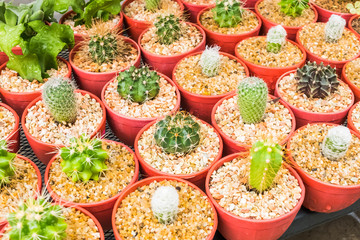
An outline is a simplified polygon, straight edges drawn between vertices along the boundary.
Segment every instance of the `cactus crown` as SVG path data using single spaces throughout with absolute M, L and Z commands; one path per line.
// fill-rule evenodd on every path
M 80 180 L 87 183 L 90 179 L 98 181 L 100 173 L 107 169 L 105 161 L 109 157 L 107 151 L 102 149 L 102 141 L 99 139 L 91 139 L 83 134 L 78 138 L 74 138 L 70 139 L 70 146 L 61 148 L 60 153 L 62 160 L 61 164 L 62 170 L 69 177 L 71 177 L 72 181 L 76 182 Z
M 185 154 L 189 153 L 197 147 L 200 141 L 200 125 L 188 114 L 183 112 L 179 112 L 176 114 L 171 116 L 167 116 L 156 124 L 156 129 L 154 137 L 157 144 L 159 146 L 167 153 L 176 154 Z
M 157 19 L 157 22 L 155 22 L 156 32 L 160 44 L 169 45 L 173 43 L 179 39 L 181 35 L 182 30 L 181 28 L 180 19 L 176 17 L 172 14 L 170 14 L 170 15 L 162 17 L 160 15 Z
M 212 77 L 218 75 L 221 65 L 221 56 L 219 52 L 220 48 L 221 47 L 214 45 L 216 46 L 210 47 L 207 46 L 205 51 L 201 54 L 200 63 L 199 61 L 202 71 L 202 73 L 209 77 Z
M 118 49 L 117 43 L 118 39 L 115 35 L 109 32 L 110 33 L 108 33 L 104 35 L 96 34 L 98 35 L 91 36 L 88 44 L 89 48 L 89 50 L 92 60 L 100 65 L 106 62 L 112 62 L 116 59 L 117 55 L 117 47 Z
M 351 143 L 352 137 L 352 135 L 350 131 L 347 127 L 342 126 L 338 126 L 330 129 L 327 134 L 323 142 L 322 143 L 322 152 L 323 156 L 324 156 L 330 160 L 338 160 L 346 155 L 346 153 Z
M 119 73 L 119 76 L 117 77 L 118 85 L 117 89 L 120 96 L 132 102 L 143 103 L 148 100 L 155 98 L 158 94 L 160 90 L 159 82 L 160 76 L 154 71 L 152 71 L 146 66 L 139 68 L 132 66 L 127 70 Z
M 342 36 L 343 32 L 345 28 L 346 22 L 342 17 L 334 14 L 332 14 L 325 26 L 325 38 L 326 42 L 331 43 L 336 43 Z
M 310 7 L 308 6 L 309 0 L 282 0 L 278 3 L 281 7 L 280 11 L 289 16 L 295 17 L 300 16 L 301 16 L 303 11 L 304 10 Z
M 55 77 L 50 79 L 45 83 L 43 87 L 42 94 L 43 100 L 47 108 L 51 114 L 57 122 L 66 123 L 73 123 L 76 119 L 78 107 L 77 109 L 77 101 L 75 93 L 75 87 L 71 80 L 67 78 L 59 77 Z
M 244 11 L 240 4 L 240 2 L 236 0 L 221 0 L 223 1 L 218 1 L 216 2 L 216 6 L 212 10 L 214 14 L 214 19 L 217 24 L 221 27 L 229 28 L 237 26 L 242 20 L 242 15 Z
M 355 14 L 360 15 L 360 1 L 356 1 L 354 4 L 350 3 L 347 4 L 346 7 L 350 12 L 351 14 Z
M 309 62 L 301 68 L 298 69 L 296 75 L 295 79 L 298 81 L 297 86 L 297 91 L 304 93 L 307 97 L 314 98 L 324 98 L 328 96 L 332 93 L 336 91 L 339 85 L 339 81 L 338 81 L 335 69 L 328 65 L 324 67 L 323 63 L 319 64 Z
M 145 6 L 147 10 L 152 11 L 156 11 L 154 10 L 159 9 L 160 5 L 160 0 L 145 0 Z
M 13 161 L 17 154 L 9 152 L 7 148 L 7 144 L 6 140 L 0 140 L 0 187 L 5 184 L 9 183 L 10 179 L 15 173 L 13 163 Z
M 282 47 L 283 47 L 286 42 L 286 38 L 287 34 L 286 30 L 280 25 L 277 25 L 277 26 L 270 28 L 269 32 L 268 30 L 266 41 L 267 41 L 267 46 L 266 48 L 268 52 L 276 53 L 280 52 Z
M 255 143 L 253 145 L 250 152 L 251 158 L 250 170 L 249 181 L 250 187 L 256 189 L 260 193 L 262 193 L 271 187 L 276 176 L 282 164 L 283 153 L 279 144 L 274 144 L 267 140 L 265 141 L 258 141 Z
M 151 208 L 154 215 L 158 220 L 161 223 L 165 224 L 169 224 L 173 222 L 174 221 L 179 210 L 179 195 L 176 189 L 172 186 L 162 186 L 158 188 L 157 188 L 153 195 L 151 199 Z
M 239 108 L 240 114 L 245 124 L 253 124 L 258 123 L 264 118 L 267 103 L 268 89 L 267 85 L 262 79 L 255 77 L 247 77 L 240 82 L 238 86 L 238 96 L 237 103 Z

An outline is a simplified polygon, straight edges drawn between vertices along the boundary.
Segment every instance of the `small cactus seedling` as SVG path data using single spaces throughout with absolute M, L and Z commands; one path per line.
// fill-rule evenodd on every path
M 158 17 L 157 20 L 154 25 L 155 25 L 156 29 L 156 33 L 158 37 L 160 44 L 169 45 L 173 43 L 178 40 L 181 36 L 181 26 L 180 19 L 176 17 L 172 14 L 170 14 L 170 15 L 162 17 Z
M 325 38 L 326 42 L 332 43 L 336 43 L 342 36 L 343 32 L 345 28 L 346 23 L 345 19 L 344 19 L 340 16 L 333 14 L 329 19 L 325 26 Z
M 147 10 L 152 11 L 156 11 L 154 10 L 159 9 L 160 4 L 160 0 L 145 0 L 145 6 Z
M 160 223 L 165 224 L 169 224 L 173 222 L 176 218 L 177 214 L 179 210 L 179 195 L 176 189 L 172 186 L 162 186 L 158 188 L 157 188 L 153 195 L 151 199 L 151 208 L 154 215 L 158 220 Z
M 77 109 L 77 102 L 75 92 L 75 87 L 71 80 L 66 78 L 60 77 L 55 77 L 50 79 L 45 83 L 43 87 L 42 94 L 43 100 L 47 108 L 51 114 L 57 122 L 66 123 L 73 123 L 76 119 L 78 107 Z
M 346 7 L 350 12 L 351 14 L 355 14 L 360 15 L 360 1 L 356 1 L 353 5 L 353 3 L 348 3 L 346 6 Z
M 256 189 L 260 193 L 262 193 L 271 187 L 276 176 L 282 164 L 283 153 L 280 145 L 272 143 L 268 141 L 257 141 L 252 147 L 250 153 L 251 159 L 249 181 L 250 187 Z
M 238 98 L 237 103 L 239 108 L 240 114 L 245 124 L 253 124 L 258 123 L 264 118 L 267 103 L 268 89 L 267 85 L 262 79 L 255 77 L 248 77 L 241 81 L 238 86 Z
M 322 152 L 323 156 L 324 156 L 330 160 L 338 160 L 346 155 L 346 153 L 351 143 L 352 137 L 352 135 L 350 131 L 347 127 L 342 126 L 338 126 L 330 129 L 327 134 L 323 142 L 322 143 Z
M 281 7 L 281 12 L 282 12 L 287 15 L 290 16 L 294 17 L 301 16 L 303 11 L 304 10 L 310 7 L 308 6 L 309 0 L 282 0 L 278 3 Z
M 90 179 L 98 181 L 100 173 L 107 169 L 105 161 L 109 157 L 107 151 L 102 149 L 102 141 L 99 139 L 91 139 L 82 134 L 79 138 L 74 138 L 70 139 L 70 143 L 69 147 L 63 147 L 60 151 L 60 155 L 62 159 L 61 163 L 62 171 L 68 175 L 66 176 L 70 177 L 74 183 L 80 180 L 87 183 Z
M 221 56 L 219 53 L 220 47 L 218 46 L 209 47 L 207 46 L 205 51 L 201 54 L 200 63 L 199 61 L 202 71 L 202 73 L 209 77 L 212 77 L 217 75 L 220 69 L 221 61 Z
M 286 42 L 286 38 L 287 34 L 286 30 L 280 25 L 277 25 L 277 26 L 270 28 L 269 32 L 268 30 L 266 41 L 267 41 L 267 46 L 266 48 L 268 52 L 276 53 L 280 52 L 282 48 Z
M 217 0 L 215 8 L 213 8 L 214 18 L 215 21 L 220 27 L 229 28 L 237 26 L 242 20 L 242 15 L 244 11 L 241 7 L 240 2 L 236 0 L 223 0 L 221 1 Z
M 195 149 L 198 145 L 200 141 L 200 126 L 190 115 L 180 112 L 171 116 L 167 116 L 156 124 L 156 131 L 154 137 L 157 144 L 159 146 L 167 153 L 176 154 L 186 154 L 190 152 Z
M 160 89 L 159 82 L 160 77 L 155 71 L 151 71 L 147 66 L 144 66 L 139 69 L 133 66 L 127 70 L 119 73 L 118 80 L 118 85 L 117 89 L 120 96 L 132 102 L 143 103 L 148 100 L 155 98 L 158 94 Z
M 97 35 L 91 36 L 89 42 L 88 47 L 89 45 L 89 51 L 91 55 L 92 60 L 100 65 L 106 62 L 112 62 L 116 59 L 117 55 L 117 41 L 118 41 L 117 37 L 113 34 L 109 32 L 110 33 L 108 33 L 104 35 Z
M 7 142 L 5 140 L 1 140 L 0 143 L 0 187 L 5 184 L 9 183 L 10 179 L 15 173 L 13 163 L 13 161 L 17 154 L 8 152 L 7 146 Z

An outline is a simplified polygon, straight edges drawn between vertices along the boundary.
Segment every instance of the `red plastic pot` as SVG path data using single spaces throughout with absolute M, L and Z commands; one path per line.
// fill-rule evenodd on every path
M 127 31 L 132 39 L 138 42 L 139 37 L 144 30 L 152 26 L 153 23 L 148 21 L 142 21 L 134 19 L 129 17 L 125 14 L 124 10 L 130 3 L 134 1 L 135 0 L 125 0 L 123 4 L 122 5 L 122 9 L 121 11 L 124 17 L 124 20 Z M 182 12 L 183 10 L 184 12 L 184 6 L 180 0 L 172 0 L 176 2 L 177 2 Z
M 328 113 L 318 113 L 305 111 L 296 107 L 289 103 L 285 101 L 285 100 L 281 95 L 278 86 L 280 81 L 286 76 L 292 73 L 296 73 L 296 70 L 292 71 L 290 71 L 282 75 L 278 80 L 276 84 L 275 92 L 275 96 L 277 96 L 281 98 L 290 108 L 294 114 L 296 118 L 296 124 L 297 128 L 299 128 L 310 123 L 314 123 L 325 122 L 332 123 L 341 124 L 345 121 L 347 114 L 354 102 L 354 96 L 352 92 L 352 103 L 345 109 L 341 111 L 334 112 Z M 345 83 L 341 82 L 339 83 L 343 84 Z
M 215 118 L 215 114 L 218 107 L 226 100 L 232 98 L 237 95 L 235 93 L 225 97 L 216 103 L 213 109 L 212 110 L 211 117 L 211 121 L 212 125 L 222 137 L 224 144 L 224 151 L 223 156 L 224 156 L 235 153 L 242 152 L 246 152 L 250 150 L 252 146 L 250 145 L 243 144 L 238 142 L 226 135 L 221 129 L 216 122 Z M 295 117 L 292 111 L 288 105 L 283 101 L 279 100 L 281 104 L 285 106 L 288 110 L 292 118 L 292 127 L 290 132 L 288 136 L 280 142 L 278 143 L 281 145 L 285 145 L 291 134 L 295 131 L 296 127 Z M 277 98 L 275 96 L 269 95 L 272 99 L 273 99 Z
M 256 28 L 250 31 L 244 33 L 238 34 L 223 34 L 211 31 L 203 26 L 201 23 L 200 18 L 203 13 L 215 7 L 213 6 L 215 5 L 212 6 L 202 10 L 198 15 L 197 20 L 197 24 L 206 32 L 207 42 L 208 45 L 217 45 L 221 47 L 221 51 L 234 55 L 235 51 L 235 47 L 239 41 L 240 41 L 246 38 L 259 35 L 260 30 L 261 28 L 262 22 L 258 15 L 254 13 L 257 18 L 259 23 Z M 244 10 L 253 12 L 252 11 L 248 9 Z
M 209 7 L 210 6 L 215 4 L 209 4 L 203 5 L 195 4 L 191 3 L 186 0 L 181 0 L 181 1 L 185 7 L 186 10 L 189 15 L 189 18 L 190 22 L 197 23 L 197 17 L 200 11 L 204 9 Z
M 39 160 L 46 165 L 48 164 L 50 160 L 57 152 L 59 148 L 63 147 L 63 145 L 49 144 L 37 139 L 30 134 L 27 128 L 25 123 L 26 121 L 26 117 L 28 113 L 29 109 L 43 98 L 40 96 L 32 101 L 25 109 L 24 113 L 21 118 L 21 124 L 25 135 L 32 149 Z M 100 99 L 93 94 L 82 90 L 75 90 L 78 92 L 82 94 L 82 95 L 89 94 L 91 98 L 95 99 L 99 103 L 101 107 L 103 112 L 103 116 L 101 122 L 94 132 L 90 137 L 93 137 L 100 134 L 101 136 L 105 134 L 106 117 L 106 113 L 104 104 L 100 100 Z
M 4 107 L 12 113 L 15 119 L 15 124 L 14 128 L 10 133 L 5 139 L 7 142 L 10 152 L 17 153 L 19 149 L 20 141 L 20 136 L 19 121 L 19 117 L 15 111 L 12 108 L 5 104 L 0 102 L 0 106 Z
M 100 98 L 101 96 L 101 92 L 106 83 L 108 82 L 118 75 L 118 73 L 129 69 L 131 65 L 129 67 L 110 72 L 92 72 L 86 71 L 78 67 L 74 64 L 73 59 L 76 53 L 82 44 L 80 43 L 73 48 L 70 53 L 69 56 L 70 65 L 72 66 L 76 79 L 79 84 L 81 89 L 88 91 L 94 94 Z M 133 47 L 137 49 L 138 55 L 132 65 L 139 67 L 141 62 L 141 54 L 140 49 L 136 43 L 132 39 L 125 37 L 123 37 L 126 42 L 130 43 Z
M 358 87 L 350 81 L 346 75 L 346 68 L 349 63 L 349 62 L 345 64 L 342 70 L 341 79 L 347 84 L 348 84 L 354 94 L 355 98 L 355 102 L 356 102 L 360 101 L 360 88 Z
M 306 194 L 303 206 L 311 210 L 312 211 L 328 213 L 335 212 L 346 208 L 351 205 L 355 202 L 360 199 L 360 185 L 344 186 L 323 182 L 313 177 L 304 171 L 296 162 L 293 158 L 291 150 L 292 139 L 298 131 L 308 126 L 303 126 L 294 132 L 291 136 L 287 144 L 287 151 L 289 159 L 291 164 L 298 173 L 303 181 L 306 189 Z M 351 130 L 351 133 L 356 135 L 359 139 L 360 135 Z M 325 123 L 328 125 L 333 126 L 337 126 L 337 124 Z M 314 123 L 309 125 L 315 125 Z
M 207 195 L 200 189 L 195 185 L 185 180 L 178 178 L 172 177 L 158 176 L 156 177 L 152 177 L 144 179 L 134 184 L 128 188 L 124 191 L 122 191 L 120 196 L 115 204 L 112 214 L 112 226 L 114 234 L 116 240 L 123 240 L 123 239 L 120 235 L 117 229 L 116 222 L 116 213 L 121 203 L 127 196 L 133 192 L 138 188 L 145 185 L 148 185 L 153 182 L 159 182 L 164 180 L 168 180 L 181 182 L 184 183 L 201 192 L 202 195 L 207 198 L 212 208 L 212 209 L 214 216 L 214 223 L 212 231 L 206 239 L 207 240 L 212 240 L 214 237 L 217 229 L 218 221 L 217 214 L 215 209 L 213 205 L 210 201 Z
M 1 66 L 6 62 L 9 60 L 7 54 L 6 56 L 5 52 L 0 52 L 0 66 Z M 22 55 L 22 51 L 20 47 L 13 47 L 12 50 L 13 53 L 17 55 Z
M 358 38 L 360 38 L 360 34 L 356 31 L 354 29 L 352 26 L 352 22 L 356 19 L 360 17 L 360 15 L 355 15 L 351 17 L 348 23 L 348 27 L 352 32 L 356 34 Z
M 354 14 L 347 13 L 343 13 L 331 11 L 323 8 L 317 5 L 316 3 L 312 2 L 317 11 L 319 16 L 318 19 L 319 22 L 327 22 L 331 15 L 333 14 L 338 15 L 345 19 L 347 23 L 348 23 L 350 19 Z
M 285 67 L 268 67 L 255 64 L 250 62 L 245 59 L 239 54 L 237 50 L 239 45 L 242 42 L 239 42 L 236 46 L 235 55 L 246 64 L 250 71 L 250 74 L 252 74 L 258 77 L 263 79 L 267 84 L 269 89 L 269 93 L 273 93 L 275 88 L 275 84 L 279 77 L 283 74 L 289 71 L 294 70 L 301 67 L 305 64 L 306 58 L 306 53 L 304 48 L 297 43 L 294 42 L 290 40 L 286 40 L 289 42 L 297 46 L 301 51 L 303 55 L 302 60 L 298 63 L 294 65 Z M 266 36 L 257 36 L 260 38 L 266 38 Z
M 285 165 L 290 172 L 297 180 L 302 190 L 301 197 L 295 207 L 289 212 L 281 216 L 267 220 L 256 220 L 240 217 L 227 211 L 219 205 L 210 192 L 210 180 L 212 173 L 221 167 L 224 163 L 229 162 L 238 157 L 245 157 L 248 153 L 237 153 L 230 155 L 223 158 L 211 167 L 206 178 L 206 192 L 218 213 L 219 221 L 219 225 L 218 229 L 224 238 L 234 240 L 274 240 L 279 238 L 288 228 L 294 219 L 300 209 L 305 197 L 305 187 L 300 177 L 295 170 L 285 163 Z
M 347 116 L 348 123 L 347 121 L 348 128 L 349 128 L 354 131 L 357 135 L 360 135 L 360 129 L 357 129 L 354 124 L 354 122 L 352 118 L 353 112 L 355 109 L 360 103 L 359 102 L 355 104 L 354 104 L 349 111 L 348 118 Z
M 137 118 L 121 115 L 113 110 L 113 109 L 109 107 L 105 99 L 105 92 L 111 82 L 108 82 L 104 87 L 102 91 L 101 96 L 102 101 L 106 108 L 108 124 L 115 135 L 124 143 L 133 147 L 136 136 L 141 129 L 146 125 L 151 122 L 157 119 L 162 117 L 162 116 L 155 118 Z M 179 110 L 180 106 L 180 91 L 176 88 L 177 102 L 173 110 L 169 114 L 175 113 Z M 172 86 L 177 87 L 168 77 L 160 73 L 157 73 L 162 77 L 168 81 Z
M 175 75 L 175 73 L 181 61 L 186 58 L 192 56 L 197 55 L 203 52 L 198 52 L 189 55 L 180 60 L 175 66 L 173 71 L 172 78 L 177 87 L 181 93 L 181 107 L 195 116 L 211 124 L 211 112 L 215 104 L 221 99 L 231 94 L 235 93 L 235 90 L 223 94 L 217 95 L 204 95 L 192 93 L 186 90 L 178 84 Z M 235 60 L 241 64 L 244 67 L 247 78 L 249 75 L 249 71 L 246 65 L 240 60 L 232 55 L 228 54 L 229 53 L 220 52 L 220 54 L 226 56 L 231 59 Z
M 205 33 L 202 28 L 192 23 L 187 22 L 187 24 L 197 28 L 201 33 L 203 37 L 202 41 L 194 48 L 191 50 L 187 52 L 179 54 L 167 56 L 168 55 L 159 55 L 152 53 L 149 51 L 144 49 L 141 45 L 141 41 L 142 37 L 148 30 L 148 29 L 143 32 L 140 36 L 138 40 L 138 43 L 141 50 L 143 56 L 143 60 L 148 64 L 154 69 L 159 72 L 162 73 L 171 78 L 172 74 L 172 72 L 176 64 L 183 58 L 193 53 L 201 51 L 205 49 L 206 43 L 206 37 Z

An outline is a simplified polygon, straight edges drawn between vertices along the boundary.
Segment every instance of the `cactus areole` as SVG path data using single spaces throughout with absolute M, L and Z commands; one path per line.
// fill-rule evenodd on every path
M 9 152 L 7 148 L 7 144 L 6 140 L 1 140 L 0 143 L 0 187 L 5 184 L 9 183 L 11 177 L 15 174 L 14 170 L 13 161 L 17 154 Z

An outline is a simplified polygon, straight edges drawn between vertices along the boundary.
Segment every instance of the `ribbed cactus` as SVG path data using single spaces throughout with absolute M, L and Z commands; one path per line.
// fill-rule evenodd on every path
M 342 36 L 343 32 L 345 28 L 346 23 L 345 19 L 344 19 L 340 16 L 334 14 L 332 15 L 331 15 L 328 21 L 325 26 L 325 38 L 326 42 L 331 43 L 336 43 Z
M 238 98 L 237 102 L 239 109 L 241 117 L 246 124 L 253 124 L 258 123 L 264 118 L 267 103 L 268 89 L 267 85 L 262 79 L 255 77 L 248 77 L 239 82 L 238 88 Z
M 249 181 L 250 187 L 255 189 L 259 192 L 262 193 L 271 187 L 276 176 L 282 164 L 283 153 L 280 145 L 272 143 L 269 141 L 257 141 L 252 147 L 250 152 L 251 158 Z
M 322 143 L 322 154 L 327 158 L 330 160 L 338 160 L 346 155 L 346 153 L 351 143 L 352 137 L 352 135 L 350 131 L 347 127 L 342 126 L 338 126 L 330 129 L 327 134 L 323 142 Z
M 112 62 L 116 59 L 117 55 L 117 36 L 111 33 L 108 33 L 103 36 L 99 35 L 91 36 L 89 42 L 88 47 L 89 45 L 89 51 L 91 55 L 92 60 L 100 65 L 106 62 Z
M 303 11 L 304 10 L 310 7 L 308 6 L 309 0 L 282 0 L 278 3 L 281 7 L 281 12 L 282 12 L 287 15 L 290 16 L 294 17 L 301 16 Z
M 266 41 L 267 41 L 267 46 L 266 48 L 268 52 L 276 53 L 280 52 L 283 46 L 286 42 L 286 38 L 287 34 L 286 30 L 280 25 L 277 25 L 277 26 L 270 28 L 269 32 L 268 30 Z
M 102 148 L 102 141 L 99 139 L 91 139 L 82 134 L 79 138 L 72 138 L 68 147 L 64 147 L 60 149 L 61 163 L 62 171 L 67 174 L 68 177 L 71 177 L 72 181 L 76 182 L 80 180 L 87 183 L 90 179 L 98 181 L 100 173 L 101 173 L 107 169 L 105 162 L 106 159 L 108 159 L 108 152 Z
M 133 66 L 132 66 L 127 70 L 119 73 L 119 76 L 117 77 L 118 85 L 117 89 L 120 96 L 132 102 L 143 103 L 148 100 L 155 98 L 158 94 L 160 89 L 159 82 L 160 77 L 155 71 L 151 71 L 147 66 L 144 66 L 139 69 Z
M 157 20 L 154 25 L 155 25 L 156 29 L 156 33 L 158 37 L 160 44 L 169 45 L 180 39 L 181 35 L 181 28 L 180 19 L 176 17 L 172 14 L 170 14 L 170 15 L 162 17 L 160 15 L 157 19 Z
M 214 19 L 215 21 L 220 27 L 229 28 L 237 26 L 242 20 L 242 15 L 244 11 L 240 4 L 240 2 L 236 0 L 225 0 L 219 1 L 219 0 L 216 2 L 216 6 L 212 10 L 214 14 Z
M 5 184 L 9 183 L 11 177 L 15 174 L 14 170 L 13 161 L 17 154 L 8 152 L 6 140 L 1 140 L 0 143 L 0 187 Z
M 188 113 L 180 112 L 176 114 L 171 116 L 167 116 L 156 124 L 156 131 L 154 137 L 157 144 L 159 146 L 167 153 L 178 154 L 186 154 L 190 152 L 197 147 L 200 141 L 200 125 L 192 119 L 192 118 Z
M 160 4 L 160 0 L 145 0 L 145 5 L 146 9 L 150 11 L 154 11 L 159 8 Z
M 221 47 L 214 45 L 216 46 L 210 47 L 207 46 L 205 51 L 201 54 L 200 60 L 200 64 L 202 71 L 202 73 L 209 77 L 217 76 L 220 69 L 221 63 L 221 56 L 219 52 L 220 48 Z
M 78 109 L 77 105 L 77 101 L 75 93 L 75 87 L 71 80 L 66 78 L 60 77 L 55 77 L 50 79 L 45 83 L 43 87 L 42 94 L 43 100 L 47 108 L 51 114 L 57 122 L 73 123 L 76 119 Z
M 160 223 L 167 224 L 173 223 L 175 219 L 179 210 L 179 195 L 176 189 L 172 186 L 162 186 L 158 188 L 157 188 L 153 195 L 151 199 L 151 208 L 154 215 L 158 220 Z

